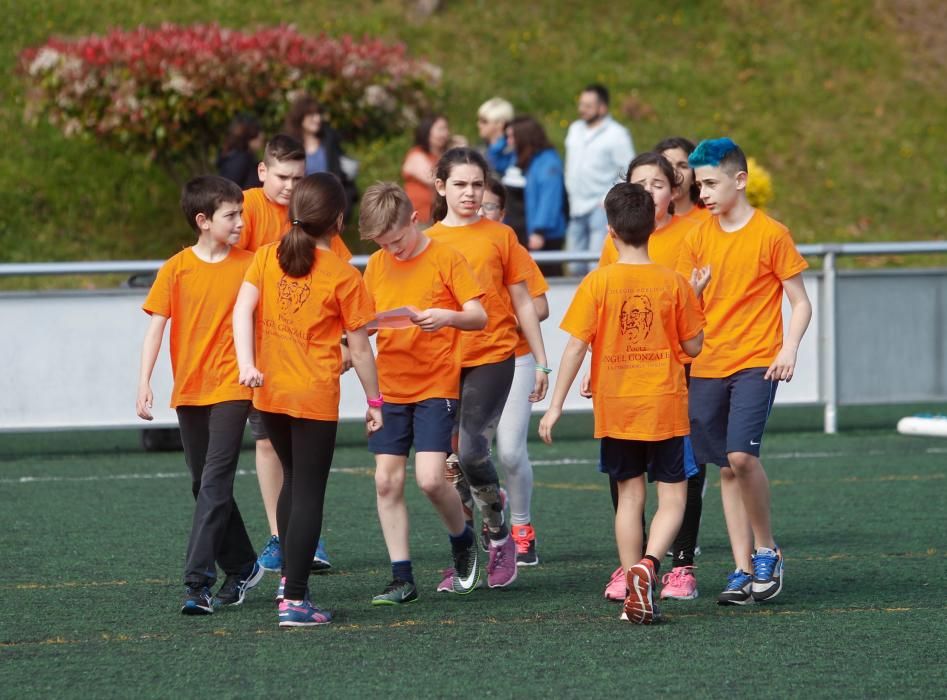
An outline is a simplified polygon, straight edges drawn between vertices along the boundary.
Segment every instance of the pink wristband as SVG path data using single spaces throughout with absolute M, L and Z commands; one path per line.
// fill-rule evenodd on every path
M 384 399 L 383 394 L 379 393 L 378 397 L 373 399 L 367 399 L 368 406 L 374 408 L 381 408 L 384 403 Z

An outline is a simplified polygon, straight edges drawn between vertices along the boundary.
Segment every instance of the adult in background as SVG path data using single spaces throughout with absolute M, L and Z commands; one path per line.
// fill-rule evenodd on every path
M 434 166 L 451 143 L 451 134 L 447 119 L 442 115 L 429 115 L 421 120 L 415 131 L 414 146 L 408 151 L 402 166 L 402 175 L 404 182 L 404 189 L 415 209 L 419 214 L 419 222 L 423 224 L 431 223 L 431 208 L 434 197 Z
M 216 164 L 219 175 L 233 181 L 243 190 L 262 186 L 258 174 L 259 155 L 264 143 L 264 137 L 257 119 L 251 114 L 244 113 L 236 116 L 231 123 Z
M 501 178 L 509 166 L 515 162 L 515 155 L 507 142 L 505 132 L 506 126 L 514 119 L 514 109 L 511 103 L 501 97 L 493 97 L 483 103 L 477 111 L 477 126 L 479 136 L 483 143 L 482 151 L 487 160 L 488 164 L 496 177 Z
M 562 249 L 566 230 L 565 195 L 562 160 L 548 138 L 542 125 L 531 116 L 523 115 L 513 118 L 507 130 L 507 140 L 516 155 L 516 166 L 522 170 L 525 176 L 524 202 L 527 237 L 527 246 L 530 251 L 554 251 Z M 544 276 L 561 276 L 562 264 L 541 264 L 540 268 Z
M 609 116 L 609 90 L 601 84 L 590 84 L 581 92 L 578 102 L 579 119 L 570 125 L 565 141 L 565 182 L 568 193 L 570 217 L 566 235 L 566 249 L 575 252 L 600 251 L 604 241 L 607 225 L 603 202 L 608 190 L 623 177 L 623 170 L 635 155 L 631 134 Z M 569 267 L 572 274 L 583 275 L 596 263 L 574 263 Z
M 320 102 L 310 95 L 302 95 L 293 100 L 285 118 L 284 132 L 293 137 L 303 144 L 306 156 L 305 161 L 305 175 L 321 172 L 329 172 L 337 176 L 342 183 L 346 195 L 347 205 L 345 216 L 346 221 L 358 196 L 358 192 L 354 180 L 342 165 L 344 153 L 339 133 L 329 125 L 324 109 Z

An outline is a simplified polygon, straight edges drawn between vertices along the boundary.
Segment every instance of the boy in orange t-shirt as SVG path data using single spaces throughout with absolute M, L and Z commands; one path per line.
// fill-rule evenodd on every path
M 801 274 L 808 266 L 796 249 L 786 227 L 751 206 L 746 197 L 747 162 L 742 150 L 729 138 L 702 141 L 689 157 L 706 207 L 713 216 L 687 234 L 677 270 L 683 274 L 709 267 L 710 278 L 701 295 L 707 321 L 705 350 L 692 364 L 690 415 L 693 445 L 698 463 L 715 463 L 720 467 L 723 508 L 736 568 L 717 601 L 724 606 L 771 600 L 782 588 L 783 556 L 772 535 L 769 480 L 759 458 L 762 437 L 779 381 L 792 379 L 798 347 L 812 315 Z M 787 295 L 792 311 L 788 331 L 783 338 L 782 293 Z
M 683 439 L 689 432 L 685 375 L 679 356 L 680 348 L 693 357 L 701 353 L 704 319 L 691 286 L 678 273 L 650 262 L 647 242 L 654 228 L 654 200 L 641 185 L 625 183 L 614 186 L 604 200 L 609 234 L 615 241 L 620 259 L 614 264 L 592 271 L 581 283 L 560 327 L 572 336 L 564 352 L 550 407 L 540 422 L 539 432 L 544 442 L 551 443 L 553 427 L 561 416 L 564 400 L 591 343 L 593 349 L 591 386 L 596 438 L 601 438 L 601 468 L 618 482 L 618 507 L 615 518 L 616 540 L 628 590 L 621 619 L 649 625 L 661 617 L 653 598 L 661 559 L 678 532 L 683 517 L 686 494 Z M 658 483 L 658 508 L 651 524 L 645 556 L 641 559 L 643 534 L 642 521 L 646 494 L 645 476 Z
M 233 496 L 233 484 L 251 397 L 251 390 L 239 384 L 231 321 L 233 305 L 252 255 L 233 246 L 240 236 L 242 193 L 235 183 L 215 175 L 192 179 L 182 188 L 181 205 L 187 221 L 199 235 L 197 243 L 170 258 L 162 267 L 142 307 L 151 317 L 143 344 L 137 403 L 138 416 L 152 421 L 153 395 L 150 382 L 167 321 L 171 319 L 170 348 L 174 384 L 170 404 L 177 412 L 187 465 L 191 474 L 195 507 L 187 552 L 184 580 L 186 589 L 181 613 L 192 615 L 212 614 L 214 607 L 210 591 L 216 581 L 216 561 L 227 575 L 215 598 L 219 605 L 240 605 L 247 591 L 257 585 L 265 572 L 256 563 L 256 556 Z
M 382 429 L 368 438 L 368 449 L 375 454 L 375 480 L 378 514 L 391 562 L 392 579 L 382 593 L 373 597 L 372 605 L 397 605 L 418 599 L 409 550 L 408 513 L 404 498 L 405 467 L 412 445 L 415 450 L 415 474 L 418 485 L 431 502 L 449 533 L 455 569 L 476 547 L 473 531 L 466 523 L 459 494 L 444 477 L 456 415 L 460 386 L 460 331 L 483 329 L 488 318 L 480 300 L 484 292 L 461 253 L 424 235 L 418 228 L 418 215 L 406 193 L 394 183 L 376 183 L 362 197 L 359 222 L 361 239 L 374 241 L 382 248 L 370 257 L 363 278 L 377 310 L 383 312 L 409 306 L 416 310 L 407 327 L 378 328 L 377 345 L 380 388 L 385 398 Z

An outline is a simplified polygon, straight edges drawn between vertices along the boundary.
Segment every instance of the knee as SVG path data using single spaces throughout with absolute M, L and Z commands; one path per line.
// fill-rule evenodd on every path
M 515 443 L 511 444 L 497 445 L 497 459 L 504 469 L 508 478 L 517 474 L 526 458 L 526 448 L 524 444 Z
M 439 495 L 445 488 L 450 488 L 450 485 L 442 472 L 435 472 L 423 473 L 418 472 L 416 478 L 417 483 L 420 490 L 428 499 L 432 499 Z
M 753 470 L 758 461 L 756 457 L 748 453 L 740 452 L 732 452 L 727 455 L 728 462 L 730 466 L 730 471 L 737 477 L 741 476 Z
M 385 499 L 399 496 L 403 493 L 404 485 L 404 477 L 403 472 L 378 468 L 375 473 L 375 483 L 377 497 Z

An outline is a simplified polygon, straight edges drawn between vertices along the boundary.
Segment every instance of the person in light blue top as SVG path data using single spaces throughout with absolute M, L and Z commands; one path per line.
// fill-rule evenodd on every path
M 486 101 L 478 108 L 477 117 L 478 135 L 483 140 L 484 146 L 483 152 L 491 169 L 498 178 L 502 178 L 508 167 L 515 162 L 515 154 L 505 138 L 505 127 L 514 119 L 514 106 L 504 98 L 494 97 Z
M 507 129 L 507 141 L 516 153 L 516 165 L 523 171 L 525 178 L 524 202 L 528 249 L 532 251 L 562 250 L 566 231 L 565 194 L 562 159 L 550 142 L 541 124 L 531 116 L 524 115 L 514 118 Z M 539 266 L 545 276 L 561 276 L 561 264 L 544 264 Z
M 607 226 L 603 203 L 605 195 L 615 183 L 622 181 L 625 168 L 635 155 L 632 139 L 628 130 L 609 116 L 609 92 L 603 85 L 593 84 L 586 87 L 580 95 L 578 103 L 579 119 L 570 125 L 565 141 L 565 181 L 569 199 L 570 218 L 566 238 L 566 249 L 572 251 L 599 251 L 603 245 Z M 572 274 L 583 275 L 596 263 L 575 263 L 569 267 Z

